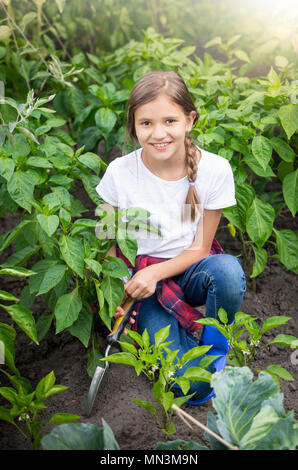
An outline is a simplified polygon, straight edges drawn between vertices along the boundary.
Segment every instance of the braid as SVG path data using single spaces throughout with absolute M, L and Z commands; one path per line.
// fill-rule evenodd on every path
M 197 148 L 194 144 L 191 138 L 187 136 L 185 139 L 185 147 L 187 167 L 188 182 L 194 183 L 196 180 L 198 167 L 197 152 Z M 183 220 L 185 220 L 189 217 L 189 213 L 185 209 L 190 205 L 190 215 L 191 221 L 195 220 L 197 214 L 200 213 L 200 200 L 197 192 L 194 186 L 189 186 L 189 188 L 185 202 L 185 205 L 183 215 Z

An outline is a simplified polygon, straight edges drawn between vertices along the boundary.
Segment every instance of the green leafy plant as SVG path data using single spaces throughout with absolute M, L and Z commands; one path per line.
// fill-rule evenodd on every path
M 287 316 L 272 316 L 265 320 L 262 325 L 254 316 L 241 312 L 237 312 L 235 316 L 235 320 L 232 324 L 228 324 L 228 318 L 224 309 L 220 308 L 218 314 L 219 320 L 211 318 L 198 319 L 198 323 L 215 326 L 228 340 L 230 348 L 227 358 L 228 363 L 240 367 L 244 366 L 253 367 L 256 359 L 261 352 L 271 345 L 290 347 L 291 348 L 298 347 L 298 340 L 294 335 L 280 334 L 276 335 L 273 339 L 267 342 L 265 340 L 265 333 L 270 330 L 286 324 L 292 318 Z M 267 373 L 271 374 L 279 387 L 279 377 L 285 380 L 294 380 L 291 374 L 279 364 L 271 364 L 265 370 Z
M 227 367 L 225 371 L 213 375 L 211 383 L 214 388 L 216 397 L 211 400 L 217 415 L 209 411 L 207 426 L 221 436 L 227 441 L 243 450 L 261 450 L 296 449 L 298 445 L 298 429 L 293 410 L 286 413 L 283 407 L 283 394 L 279 393 L 277 385 L 271 376 L 265 372 L 261 372 L 257 380 L 253 381 L 253 372 L 247 367 Z M 213 448 L 223 448 L 223 446 L 212 438 L 205 436 L 213 444 Z
M 15 426 L 25 438 L 29 440 L 35 450 L 39 448 L 43 432 L 46 426 L 53 424 L 67 423 L 79 419 L 79 416 L 67 413 L 55 413 L 46 423 L 40 416 L 40 412 L 46 408 L 45 400 L 52 396 L 65 391 L 68 387 L 55 384 L 55 376 L 53 370 L 41 379 L 34 390 L 29 380 L 19 375 L 9 375 L 6 371 L 1 370 L 11 382 L 12 387 L 0 387 L 0 395 L 10 403 L 11 408 L 7 408 L 3 406 L 0 407 L 0 419 L 8 422 Z
M 142 335 L 132 330 L 128 330 L 128 335 L 139 346 L 137 347 L 129 341 L 118 341 L 124 351 L 112 354 L 102 359 L 109 362 L 126 364 L 134 367 L 138 376 L 142 373 L 148 378 L 152 386 L 152 392 L 154 399 L 154 403 L 134 399 L 135 403 L 144 408 L 154 415 L 158 426 L 168 439 L 169 434 L 176 433 L 174 424 L 172 420 L 173 411 L 171 408 L 174 403 L 179 407 L 191 398 L 192 394 L 187 395 L 191 381 L 197 381 L 210 382 L 212 374 L 205 368 L 219 356 L 206 356 L 201 359 L 199 367 L 189 367 L 182 376 L 176 376 L 177 371 L 190 361 L 207 353 L 211 346 L 202 346 L 194 347 L 180 358 L 178 356 L 178 351 L 173 351 L 168 348 L 170 343 L 165 340 L 168 338 L 170 325 L 155 333 L 155 343 L 150 346 L 148 331 L 145 329 Z M 174 391 L 175 385 L 180 387 L 184 396 L 176 397 Z
M 194 433 L 193 423 L 205 431 L 205 442 L 209 445 L 203 445 L 193 441 L 185 441 L 180 439 L 166 442 L 159 442 L 155 448 L 157 450 L 227 450 L 231 449 L 248 450 L 294 450 L 298 448 L 298 430 L 293 411 L 285 412 L 283 405 L 283 394 L 279 393 L 277 386 L 272 377 L 265 372 L 261 372 L 256 380 L 253 380 L 253 372 L 247 367 L 228 367 L 225 370 L 212 375 L 211 384 L 215 391 L 215 396 L 211 401 L 216 414 L 209 410 L 207 420 L 207 426 L 203 425 L 186 412 L 182 415 L 179 407 L 172 403 L 173 409 L 183 421 Z M 111 429 L 102 418 L 103 427 L 99 428 L 90 423 L 74 424 L 63 424 L 58 426 L 48 435 L 43 437 L 41 443 L 44 450 L 119 450 L 119 446 Z
M 2 347 L 4 364 L 13 372 L 13 376 L 4 369 L 0 369 L 9 381 L 12 386 L 0 386 L 0 395 L 11 405 L 10 409 L 4 406 L 0 406 L 0 420 L 11 423 L 32 445 L 35 450 L 39 448 L 43 432 L 46 426 L 53 424 L 68 423 L 81 418 L 76 415 L 62 412 L 53 414 L 51 418 L 46 422 L 42 417 L 42 411 L 47 408 L 45 401 L 49 398 L 62 392 L 68 389 L 68 387 L 56 384 L 56 380 L 53 370 L 49 373 L 38 382 L 34 390 L 30 381 L 21 375 L 15 364 L 15 354 L 14 343 L 16 336 L 16 332 L 14 328 L 4 323 L 0 323 L 0 340 Z M 5 297 L 10 297 L 9 300 L 16 300 L 11 298 L 12 296 L 5 293 Z M 0 291 L 2 298 L 4 297 L 4 291 Z
M 102 429 L 90 423 L 81 423 L 61 424 L 57 426 L 47 435 L 42 438 L 41 443 L 43 450 L 119 450 L 119 446 L 116 440 L 112 430 L 102 417 Z
M 192 422 L 206 430 L 204 437 L 210 446 L 202 446 L 194 442 L 176 441 L 168 444 L 160 443 L 158 449 L 176 449 L 195 448 L 215 450 L 294 450 L 298 448 L 298 429 L 293 410 L 286 413 L 283 406 L 283 394 L 279 393 L 277 385 L 271 376 L 265 372 L 261 372 L 256 380 L 253 380 L 253 372 L 247 367 L 228 367 L 223 371 L 213 374 L 211 384 L 215 391 L 215 396 L 212 400 L 212 404 L 217 414 L 209 410 L 207 420 L 207 427 L 198 422 L 189 414 L 184 412 L 182 417 L 178 408 L 176 412 L 190 428 Z M 196 445 L 200 447 L 191 447 Z

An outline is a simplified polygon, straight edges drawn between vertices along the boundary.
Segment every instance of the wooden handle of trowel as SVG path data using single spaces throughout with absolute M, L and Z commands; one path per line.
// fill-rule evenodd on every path
M 115 323 L 112 330 L 107 337 L 107 339 L 108 343 L 112 345 L 113 344 L 118 340 L 130 318 L 132 314 L 134 305 L 137 302 L 141 300 L 142 299 L 137 298 L 133 298 L 129 297 L 124 303 L 122 307 L 125 313 L 116 319 Z

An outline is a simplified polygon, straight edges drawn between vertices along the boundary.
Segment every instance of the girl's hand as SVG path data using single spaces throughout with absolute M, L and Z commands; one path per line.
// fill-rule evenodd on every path
M 114 315 L 116 319 L 120 317 L 120 316 L 124 316 L 125 312 L 121 306 L 118 306 L 116 310 Z M 129 322 L 132 326 L 135 323 L 135 319 L 131 317 L 129 320 Z M 133 311 L 132 314 L 132 316 L 136 316 L 136 311 Z M 127 330 L 128 329 L 124 328 L 124 334 L 127 334 Z
M 157 270 L 155 265 L 151 265 L 135 273 L 133 277 L 125 284 L 125 293 L 133 298 L 145 298 L 149 297 L 154 294 L 156 289 L 156 285 L 158 281 Z

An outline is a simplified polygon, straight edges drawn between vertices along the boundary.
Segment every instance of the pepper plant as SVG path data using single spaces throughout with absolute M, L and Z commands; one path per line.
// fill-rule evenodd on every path
M 8 401 L 12 408 L 7 408 L 3 406 L 0 407 L 0 419 L 8 422 L 15 426 L 18 431 L 27 439 L 31 442 L 34 450 L 38 449 L 40 445 L 44 430 L 48 425 L 67 423 L 80 419 L 80 416 L 67 413 L 55 413 L 46 423 L 39 413 L 46 408 L 45 401 L 49 398 L 66 390 L 68 387 L 61 385 L 55 384 L 55 376 L 53 370 L 41 379 L 34 390 L 29 380 L 18 375 L 14 376 L 2 370 L 13 386 L 11 387 L 4 386 L 0 388 L 0 395 Z
M 242 367 L 247 366 L 254 371 L 254 362 L 260 353 L 271 345 L 281 346 L 293 348 L 298 348 L 298 338 L 292 335 L 284 334 L 277 334 L 271 341 L 265 342 L 265 333 L 268 331 L 286 324 L 292 318 L 282 315 L 269 317 L 262 324 L 253 316 L 239 311 L 235 315 L 235 321 L 229 325 L 227 314 L 223 308 L 220 308 L 218 312 L 219 320 L 212 318 L 206 318 L 198 320 L 196 322 L 205 325 L 211 325 L 219 330 L 228 340 L 230 348 L 227 358 L 228 363 L 237 367 Z M 272 364 L 266 367 L 265 371 L 271 374 L 279 387 L 279 378 L 290 381 L 294 380 L 291 374 L 279 364 Z M 255 372 L 261 372 L 257 368 Z
M 166 341 L 169 334 L 170 324 L 155 333 L 154 338 L 154 343 L 150 344 L 149 336 L 146 328 L 141 335 L 135 331 L 127 330 L 128 335 L 135 343 L 134 345 L 129 341 L 118 341 L 123 351 L 121 352 L 112 354 L 102 359 L 104 361 L 126 364 L 134 367 L 138 376 L 142 373 L 151 381 L 154 403 L 137 399 L 133 399 L 135 403 L 144 408 L 154 415 L 158 426 L 168 439 L 168 436 L 176 432 L 174 424 L 172 420 L 173 414 L 172 405 L 174 404 L 180 407 L 194 395 L 192 394 L 187 395 L 189 390 L 191 381 L 197 381 L 210 382 L 212 374 L 206 368 L 219 356 L 207 356 L 206 354 L 212 346 L 198 346 L 191 349 L 180 358 L 178 356 L 178 351 L 173 351 L 168 347 L 171 342 Z M 193 366 L 188 368 L 183 375 L 176 375 L 179 370 L 190 361 L 205 355 L 200 361 L 200 367 Z M 183 393 L 183 396 L 176 396 L 174 388 L 178 386 Z
M 21 375 L 15 364 L 15 353 L 14 344 L 16 333 L 14 328 L 4 323 L 0 323 L 0 340 L 3 347 L 3 352 L 4 364 L 13 374 L 8 373 L 7 370 L 0 369 L 12 386 L 0 386 L 0 395 L 9 403 L 10 407 L 0 406 L 0 419 L 10 423 L 22 434 L 25 439 L 29 440 L 35 450 L 39 448 L 44 430 L 47 426 L 53 424 L 70 423 L 80 418 L 79 416 L 67 413 L 55 413 L 46 423 L 42 416 L 42 411 L 47 407 L 45 403 L 47 399 L 68 389 L 68 387 L 56 384 L 56 380 L 53 370 L 40 380 L 34 390 L 29 380 Z M 5 300 L 19 300 L 5 291 L 0 291 L 1 298 Z

